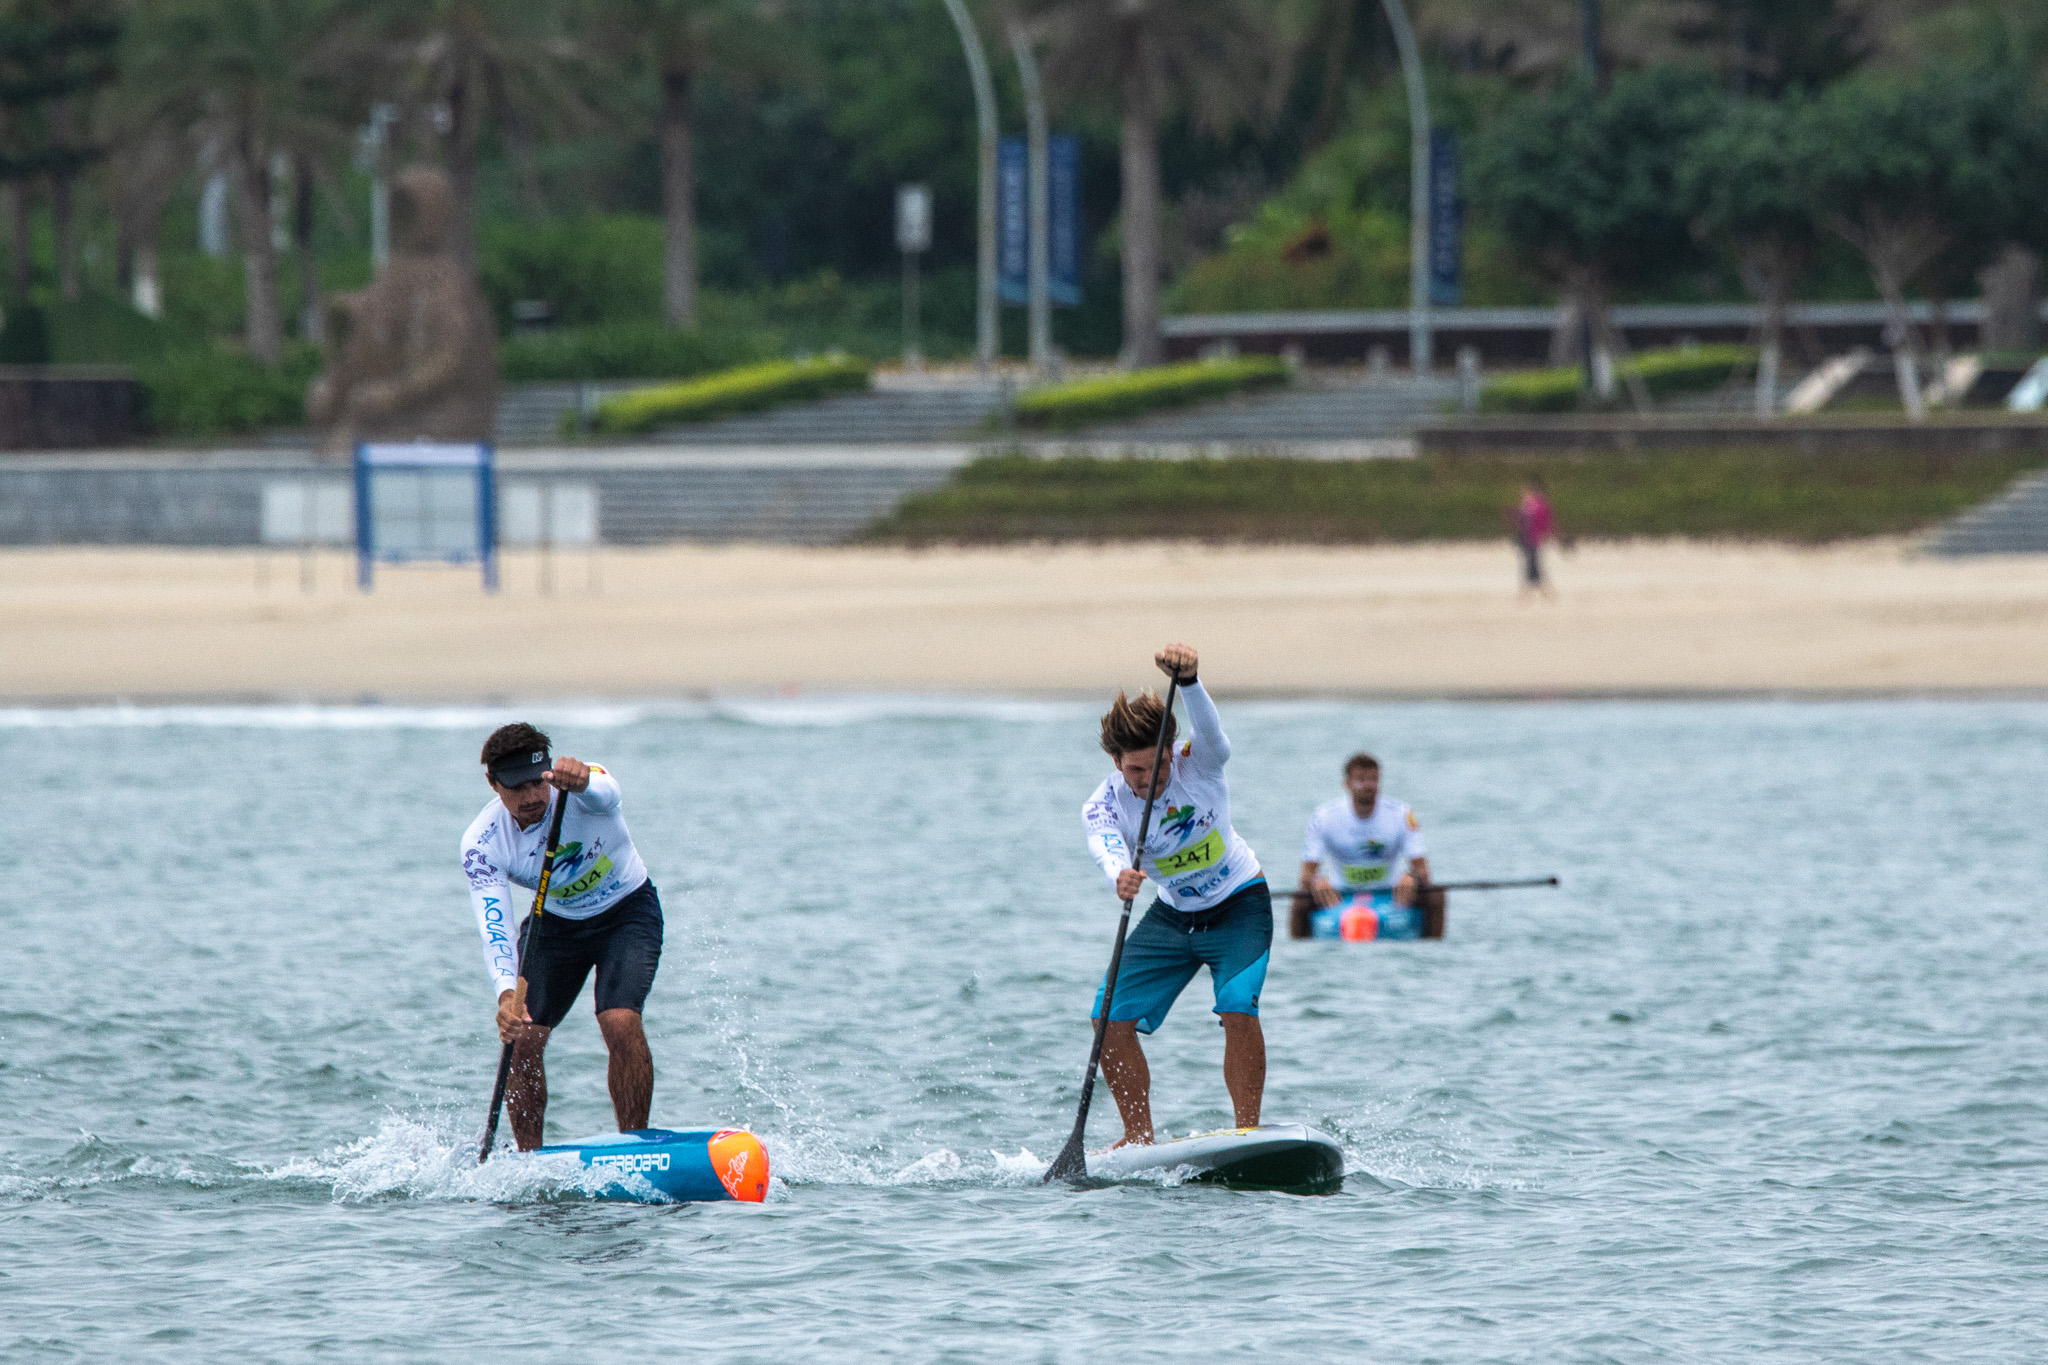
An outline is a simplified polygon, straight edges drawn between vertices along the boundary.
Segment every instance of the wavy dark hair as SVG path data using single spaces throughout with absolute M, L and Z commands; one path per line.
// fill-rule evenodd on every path
M 1155 693 L 1147 689 L 1132 699 L 1120 690 L 1101 723 L 1101 748 L 1115 760 L 1125 753 L 1151 749 L 1157 744 L 1164 703 Z M 1169 714 L 1166 718 L 1166 732 L 1169 748 L 1177 732 L 1177 721 Z

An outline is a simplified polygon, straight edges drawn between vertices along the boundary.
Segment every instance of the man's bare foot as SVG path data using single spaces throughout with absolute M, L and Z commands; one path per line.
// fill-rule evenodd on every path
M 1154 1141 L 1153 1136 L 1149 1133 L 1134 1135 L 1127 1132 L 1124 1137 L 1112 1144 L 1108 1150 L 1113 1150 L 1129 1145 L 1152 1145 Z

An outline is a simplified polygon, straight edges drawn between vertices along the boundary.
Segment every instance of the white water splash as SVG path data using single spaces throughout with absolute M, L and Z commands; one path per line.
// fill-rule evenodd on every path
M 942 1148 L 926 1154 L 896 1172 L 888 1183 L 900 1185 L 929 1185 L 959 1179 L 963 1170 L 963 1163 L 956 1153 Z
M 378 1132 L 319 1156 L 296 1159 L 261 1173 L 271 1180 L 327 1185 L 338 1202 L 397 1196 L 417 1199 L 507 1202 L 527 1202 L 569 1195 L 593 1195 L 620 1182 L 617 1173 L 586 1168 L 575 1155 L 495 1151 L 489 1163 L 477 1164 L 474 1139 L 457 1136 L 410 1117 L 388 1116 Z

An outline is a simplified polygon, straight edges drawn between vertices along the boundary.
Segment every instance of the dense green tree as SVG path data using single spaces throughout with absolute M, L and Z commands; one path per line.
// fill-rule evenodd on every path
M 1621 347 L 1610 316 L 1615 291 L 1651 282 L 1685 258 L 1689 248 L 1688 221 L 1678 179 L 1690 142 L 1712 123 L 1719 99 L 1702 75 L 1669 67 L 1619 75 L 1605 93 L 1583 78 L 1528 102 L 1474 140 L 1467 182 L 1475 199 L 1535 265 L 1555 279 L 1590 331 L 1593 345 L 1586 366 L 1601 397 L 1612 396 L 1612 360 Z
M 26 197 L 29 184 L 47 180 L 56 242 L 60 297 L 75 300 L 79 292 L 73 187 L 78 174 L 103 155 L 105 148 L 90 135 L 88 103 L 116 77 L 115 52 L 121 33 L 120 17 L 110 6 L 90 0 L 18 0 L 0 12 L 0 179 L 8 184 L 14 209 L 14 292 L 24 295 L 27 283 Z
M 1120 120 L 1120 228 L 1123 282 L 1124 362 L 1134 366 L 1157 364 L 1164 354 L 1159 326 L 1162 255 L 1161 124 L 1177 101 L 1205 126 L 1222 127 L 1251 109 L 1267 89 L 1274 56 L 1272 29 L 1254 0 L 1019 0 L 1048 46 L 1045 76 L 1050 87 L 1071 100 L 1114 99 Z
M 1735 256 L 1744 287 L 1762 307 L 1756 410 L 1766 417 L 1774 410 L 1786 312 L 1795 286 L 1811 261 L 1819 235 L 1803 187 L 1791 135 L 1800 113 L 1798 99 L 1780 101 L 1745 99 L 1730 103 L 1718 121 L 1689 144 L 1680 167 L 1679 187 L 1701 233 L 1728 248 Z
M 1901 403 L 1917 419 L 1923 412 L 1921 344 L 1907 312 L 1906 292 L 1911 282 L 1964 240 L 1982 242 L 2022 218 L 2018 199 L 2039 182 L 2038 149 L 2029 130 L 2032 105 L 2020 73 L 2010 69 L 1899 75 L 1884 71 L 1863 72 L 1839 82 L 1802 109 L 1789 135 L 1811 212 L 1864 257 L 1886 311 Z

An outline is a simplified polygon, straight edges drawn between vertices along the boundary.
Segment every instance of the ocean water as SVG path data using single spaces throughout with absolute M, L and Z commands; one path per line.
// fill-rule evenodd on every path
M 0 711 L 10 855 L 0 909 L 0 1359 L 858 1359 L 1041 1361 L 1340 1358 L 1379 1361 L 2035 1361 L 2048 1352 L 2048 782 L 2048 705 L 2033 703 L 1238 704 L 1224 691 L 1238 825 L 1283 886 L 1292 882 L 1304 820 L 1352 748 L 1372 747 L 1421 816 L 1440 878 L 1560 874 L 1562 890 L 1455 896 L 1440 944 L 1277 943 L 1263 1009 L 1271 1061 L 1266 1116 L 1316 1123 L 1348 1149 L 1343 1191 L 1318 1198 L 1141 1181 L 1078 1193 L 1036 1179 L 1068 1131 L 1117 908 L 1082 848 L 1077 809 L 1102 772 L 1089 705 L 873 700 L 532 708 L 564 751 L 609 765 L 668 910 L 668 947 L 646 1018 L 657 1061 L 656 1123 L 750 1126 L 767 1140 L 777 1178 L 766 1206 L 628 1206 L 593 1202 L 555 1160 L 470 1161 L 496 1057 L 491 998 L 454 848 L 486 794 L 473 757 L 498 708 Z M 1229 1121 L 1205 975 L 1149 1044 L 1161 1128 L 1183 1133 Z M 551 1138 L 606 1128 L 602 1046 L 583 1003 L 551 1047 Z M 1117 1131 L 1102 1093 L 1093 1141 Z

